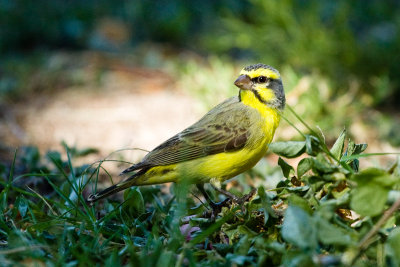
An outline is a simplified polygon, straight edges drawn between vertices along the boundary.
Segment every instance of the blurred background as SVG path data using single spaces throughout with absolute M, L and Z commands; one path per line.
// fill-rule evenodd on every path
M 4 162 L 12 159 L 15 147 L 30 146 L 41 152 L 60 149 L 62 142 L 77 148 L 96 148 L 101 156 L 119 149 L 137 147 L 149 150 L 164 140 L 197 120 L 210 108 L 224 99 L 238 93 L 233 83 L 241 68 L 248 64 L 260 62 L 271 65 L 280 70 L 290 106 L 311 126 L 322 131 L 328 143 L 333 143 L 344 126 L 356 142 L 369 144 L 368 152 L 399 152 L 400 142 L 400 2 L 395 0 L 344 1 L 262 0 L 236 1 L 232 0 L 220 1 L 206 0 L 193 2 L 181 0 L 162 0 L 156 1 L 134 0 L 117 1 L 105 0 L 37 0 L 0 0 L 0 159 Z M 274 140 L 293 140 L 302 138 L 287 122 L 283 121 Z M 290 113 L 286 112 L 288 119 L 301 129 L 307 132 Z M 141 155 L 128 155 L 129 160 L 133 161 Z

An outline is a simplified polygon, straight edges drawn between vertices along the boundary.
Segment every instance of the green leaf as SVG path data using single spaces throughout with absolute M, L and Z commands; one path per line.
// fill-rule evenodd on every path
M 201 231 L 202 232 L 195 233 L 194 237 L 193 238 L 190 242 L 192 245 L 195 244 L 202 242 L 209 236 L 220 228 L 222 225 L 233 217 L 235 212 L 240 209 L 237 206 L 236 208 L 230 211 L 223 217 L 214 222 L 211 226 L 206 229 Z
M 325 220 L 323 218 L 318 216 L 314 218 L 316 222 L 317 228 L 317 233 L 319 241 L 324 244 L 329 245 L 350 245 L 352 241 L 351 238 L 345 231 Z
M 355 149 L 355 145 L 354 141 L 353 141 L 350 139 L 349 139 L 347 147 L 344 155 L 352 155 L 354 153 Z
M 279 157 L 278 161 L 278 165 L 281 167 L 283 174 L 285 178 L 289 178 L 291 170 L 292 171 L 294 171 L 293 167 L 291 166 L 280 157 Z
M 307 254 L 302 251 L 287 251 L 289 252 L 285 253 L 282 259 L 282 264 L 279 266 L 292 267 L 297 267 L 302 266 L 313 267 L 317 265 L 313 262 L 311 255 Z
M 255 232 L 245 225 L 239 225 L 237 229 L 239 233 L 247 237 L 253 238 L 254 237 L 258 235 L 259 234 Z
M 312 158 L 303 158 L 299 163 L 297 167 L 297 174 L 298 178 L 301 178 L 307 171 L 311 170 L 313 166 L 313 162 Z
M 296 206 L 307 212 L 308 214 L 312 214 L 312 209 L 311 209 L 309 204 L 307 200 L 295 194 L 291 194 L 288 199 L 288 202 L 290 206 Z
M 367 148 L 367 144 L 356 144 L 351 140 L 350 139 L 345 153 L 345 156 L 357 155 L 362 153 Z
M 281 232 L 283 239 L 302 249 L 315 249 L 317 245 L 317 239 L 316 230 L 314 222 L 308 213 L 302 209 L 298 207 L 294 206 L 289 206 L 285 213 L 285 218 L 283 223 Z
M 313 156 L 317 155 L 318 152 L 322 150 L 320 148 L 319 146 L 320 142 L 318 138 L 314 136 L 310 135 L 306 135 L 306 142 L 305 140 L 306 152 L 307 154 Z
M 368 146 L 366 143 L 361 143 L 363 144 L 356 144 L 354 150 L 352 154 L 360 154 L 365 151 Z
M 375 168 L 368 168 L 357 174 L 355 174 L 350 178 L 357 182 L 359 186 L 363 185 L 367 185 L 371 183 L 374 183 L 390 190 L 392 186 L 398 182 L 398 178 L 388 174 L 387 172 L 381 169 Z
M 383 211 L 386 201 L 388 197 L 388 190 L 385 190 L 383 187 L 373 183 L 372 183 L 367 186 L 362 186 L 353 190 L 351 195 L 351 199 L 350 206 L 354 211 L 363 216 L 374 216 L 378 215 Z
M 390 191 L 395 183 L 398 182 L 398 178 L 392 176 L 388 174 L 383 170 L 375 168 L 369 168 L 361 172 L 352 176 L 351 179 L 357 183 L 357 187 L 351 192 L 351 200 L 350 205 L 352 209 L 361 215 L 368 216 L 375 216 L 382 212 L 385 206 Z
M 390 266 L 399 266 L 400 264 L 400 245 L 399 247 L 400 241 L 400 228 L 396 228 L 390 232 L 389 236 L 385 245 L 385 250 L 386 256 L 390 258 L 392 261 L 392 265 Z
M 238 255 L 236 254 L 229 253 L 226 255 L 226 259 L 235 265 L 242 265 L 246 263 L 247 262 L 251 262 L 253 259 L 253 257 L 249 256 Z
M 305 149 L 305 142 L 303 141 L 287 141 L 285 142 L 275 142 L 270 144 L 269 147 L 270 151 L 280 156 L 288 158 L 293 158 L 298 156 L 304 153 Z
M 22 218 L 25 217 L 26 214 L 28 209 L 28 205 L 27 201 L 24 197 L 20 196 L 22 197 L 18 198 L 18 210 Z
M 257 236 L 257 233 L 255 232 L 245 225 L 239 225 L 238 228 L 237 227 L 239 233 L 245 235 L 245 236 L 253 238 L 253 237 Z
M 321 175 L 329 173 L 333 173 L 337 168 L 337 166 L 335 166 L 329 163 L 323 155 L 324 154 L 320 153 L 316 157 L 312 159 L 313 161 L 312 167 L 314 172 L 321 174 Z
M 37 147 L 29 146 L 25 147 L 24 146 L 21 150 L 22 154 L 22 158 L 21 159 L 22 163 L 26 165 L 29 169 L 34 169 L 39 166 L 38 165 L 40 162 L 40 153 Z
M 260 186 L 258 189 L 257 193 L 261 200 L 262 205 L 264 213 L 264 223 L 265 225 L 268 221 L 269 217 L 270 216 L 274 218 L 277 218 L 277 216 L 271 206 L 272 206 L 271 202 L 268 196 L 265 192 L 265 190 L 263 186 Z
M 124 192 L 124 199 L 126 200 L 123 205 L 123 209 L 124 209 L 130 214 L 135 217 L 139 216 L 145 212 L 144 200 L 142 195 L 138 187 L 132 187 Z
M 339 160 L 341 158 L 343 151 L 346 134 L 346 130 L 344 129 L 340 134 L 338 138 L 332 147 L 330 151 L 332 153 L 335 158 Z

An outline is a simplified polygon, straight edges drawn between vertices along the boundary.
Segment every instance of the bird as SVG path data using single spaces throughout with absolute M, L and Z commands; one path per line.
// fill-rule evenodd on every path
M 195 123 L 162 143 L 151 151 L 139 162 L 124 170 L 121 175 L 131 174 L 128 178 L 121 182 L 89 196 L 87 200 L 91 205 L 96 201 L 133 186 L 151 185 L 171 182 L 195 184 L 213 209 L 217 209 L 226 203 L 228 199 L 239 200 L 236 196 L 221 188 L 221 183 L 253 167 L 265 154 L 279 124 L 282 112 L 285 106 L 285 93 L 280 73 L 274 67 L 259 63 L 243 67 L 234 83 L 239 89 L 238 95 L 227 99 L 213 108 Z M 205 183 L 210 183 L 217 191 L 227 196 L 226 200 L 216 203 L 209 197 L 204 189 Z

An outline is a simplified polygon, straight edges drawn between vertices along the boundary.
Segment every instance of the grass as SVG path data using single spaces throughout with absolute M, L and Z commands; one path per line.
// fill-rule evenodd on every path
M 122 201 L 111 198 L 89 207 L 85 200 L 88 194 L 96 190 L 97 183 L 110 175 L 103 167 L 104 161 L 115 161 L 108 158 L 90 165 L 74 166 L 75 159 L 97 151 L 71 149 L 66 146 L 63 155 L 53 151 L 41 157 L 35 147 L 16 151 L 12 165 L 2 167 L 2 189 L 0 196 L 2 213 L 0 217 L 0 260 L 5 266 L 24 265 L 76 265 L 195 266 L 256 266 L 260 265 L 315 266 L 396 266 L 400 261 L 397 245 L 400 241 L 398 205 L 400 200 L 392 195 L 397 195 L 400 184 L 400 169 L 397 163 L 389 169 L 361 168 L 358 159 L 372 154 L 361 154 L 367 145 L 354 143 L 342 132 L 332 147 L 327 146 L 322 136 L 298 117 L 303 126 L 311 130 L 311 134 L 300 133 L 303 137 L 301 141 L 278 142 L 271 145 L 270 150 L 280 156 L 276 168 L 264 160 L 250 171 L 230 183 L 230 190 L 237 194 L 248 192 L 252 186 L 257 188 L 257 196 L 241 207 L 224 208 L 214 222 L 204 215 L 208 208 L 197 199 L 198 194 L 191 185 L 132 187 L 124 192 Z M 302 157 L 297 166 L 293 166 L 285 159 Z M 221 197 L 210 191 L 214 198 Z M 269 182 L 275 176 L 275 184 Z
M 275 154 L 278 164 L 263 159 L 251 170 L 241 175 L 226 185 L 228 190 L 237 195 L 248 193 L 252 188 L 257 188 L 257 195 L 242 207 L 235 206 L 224 208 L 214 222 L 207 216 L 208 206 L 201 202 L 199 193 L 190 185 L 169 185 L 133 187 L 123 193 L 90 206 L 85 201 L 86 197 L 114 177 L 105 164 L 127 164 L 118 151 L 99 161 L 82 165 L 86 155 L 98 153 L 96 149 L 78 149 L 64 144 L 64 152 L 49 151 L 42 156 L 36 147 L 25 147 L 17 150 L 11 163 L 0 163 L 1 190 L 0 195 L 0 260 L 5 266 L 24 265 L 71 265 L 200 266 L 257 266 L 261 265 L 308 266 L 397 266 L 400 262 L 398 247 L 400 240 L 398 208 L 399 204 L 400 169 L 397 161 L 388 168 L 371 168 L 359 163 L 360 158 L 371 159 L 388 154 L 376 148 L 375 140 L 369 139 L 370 153 L 364 153 L 367 144 L 355 144 L 352 139 L 362 140 L 353 127 L 372 112 L 367 107 L 370 100 L 358 97 L 357 87 L 337 97 L 331 92 L 329 80 L 318 74 L 299 76 L 289 66 L 281 69 L 289 105 L 283 115 L 284 119 L 277 133 L 278 141 L 271 145 L 270 152 Z M 177 85 L 205 103 L 200 109 L 207 110 L 220 100 L 232 95 L 232 78 L 244 64 L 236 65 L 228 61 L 211 57 L 204 61 L 159 59 L 167 65 L 157 64 L 177 80 Z M 388 134 L 393 124 L 391 120 L 374 124 L 383 117 L 375 113 L 365 121 L 375 128 L 365 128 L 368 133 L 383 127 Z M 207 188 L 214 199 L 224 199 Z M 315 122 L 311 127 L 305 121 Z M 344 125 L 350 131 L 342 131 Z

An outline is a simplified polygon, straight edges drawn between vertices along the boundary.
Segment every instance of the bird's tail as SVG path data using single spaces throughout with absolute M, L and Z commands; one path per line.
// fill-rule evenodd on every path
M 123 190 L 135 185 L 135 178 L 136 178 L 145 172 L 144 170 L 136 173 L 131 176 L 127 179 L 119 183 L 109 187 L 95 194 L 91 194 L 87 199 L 87 201 L 91 204 L 101 199 L 109 196 Z

